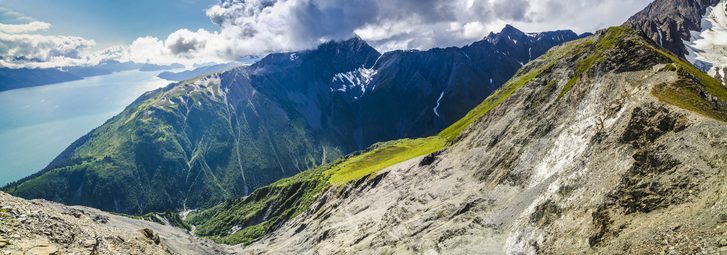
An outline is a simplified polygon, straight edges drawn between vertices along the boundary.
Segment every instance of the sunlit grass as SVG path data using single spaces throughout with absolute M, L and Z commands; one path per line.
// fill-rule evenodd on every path
M 404 161 L 432 153 L 445 148 L 446 141 L 438 136 L 416 139 L 405 139 L 374 145 L 370 150 L 346 160 L 339 164 L 332 167 L 325 172 L 330 175 L 329 182 L 333 184 L 341 184 L 358 179 L 385 168 Z

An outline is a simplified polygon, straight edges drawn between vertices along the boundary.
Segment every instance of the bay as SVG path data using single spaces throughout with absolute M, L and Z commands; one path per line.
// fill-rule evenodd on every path
M 165 86 L 171 82 L 156 77 L 159 72 L 126 71 L 103 76 L 91 77 L 81 80 L 0 92 L 0 186 L 15 181 L 39 171 L 74 141 L 89 132 L 120 112 L 128 105 L 145 92 Z

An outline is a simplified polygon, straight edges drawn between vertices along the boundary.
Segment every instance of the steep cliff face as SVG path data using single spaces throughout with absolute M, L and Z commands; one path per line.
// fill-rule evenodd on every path
M 631 17 L 626 23 L 644 32 L 646 36 L 662 47 L 681 57 L 685 57 L 689 55 L 694 55 L 683 42 L 688 42 L 695 38 L 691 31 L 702 31 L 702 19 L 707 14 L 708 8 L 714 6 L 720 2 L 720 0 L 656 0 L 650 4 L 643 10 Z
M 26 198 L 43 198 L 64 203 L 86 205 L 106 210 L 136 214 L 191 208 L 210 207 L 225 200 L 248 195 L 257 188 L 336 159 L 347 153 L 363 149 L 377 142 L 395 139 L 432 135 L 457 120 L 515 73 L 525 59 L 517 59 L 489 42 L 481 41 L 465 47 L 389 53 L 382 55 L 358 37 L 349 40 L 324 43 L 315 49 L 298 52 L 271 54 L 253 65 L 176 83 L 144 95 L 117 116 L 77 141 L 41 172 L 5 187 L 5 191 Z M 558 31 L 565 35 L 538 43 L 551 46 L 575 38 L 572 32 Z
M 429 136 L 434 134 L 457 121 L 510 78 L 525 63 L 540 56 L 553 46 L 580 38 L 580 36 L 569 30 L 527 34 L 507 24 L 501 32 L 488 35 L 485 39 L 460 48 L 454 47 L 424 51 L 396 51 L 383 54 L 372 69 L 377 73 L 371 81 L 371 92 L 359 102 L 361 109 L 365 109 L 361 116 L 363 123 L 378 123 L 375 125 L 365 125 L 362 130 L 364 145 L 367 146 L 375 142 L 406 138 Z
M 328 181 L 328 185 L 317 191 L 300 192 L 307 202 L 314 193 L 316 198 L 296 216 L 276 223 L 276 227 L 259 229 L 263 237 L 245 248 L 252 253 L 431 253 L 464 254 L 478 253 L 541 254 L 632 254 L 720 252 L 727 241 L 723 232 L 725 200 L 719 198 L 725 190 L 724 172 L 727 168 L 727 91 L 720 83 L 677 57 L 665 52 L 631 28 L 614 27 L 590 37 L 560 46 L 524 67 L 516 76 L 461 120 L 430 139 L 442 139 L 449 142 L 433 149 L 434 153 L 424 157 L 404 157 L 399 164 L 380 165 L 366 177 L 341 182 L 333 179 L 341 172 L 357 172 L 363 157 L 380 162 L 389 160 L 388 156 L 375 156 L 375 151 L 346 159 L 329 167 L 316 177 L 299 176 L 287 183 L 306 178 Z M 226 231 L 211 235 L 220 237 L 246 230 L 250 221 L 224 221 L 224 215 L 238 215 L 235 210 L 218 209 L 200 225 L 213 224 Z M 276 216 L 277 200 L 262 195 L 237 202 L 236 209 L 254 202 L 265 212 L 260 218 Z M 272 185 L 266 193 L 277 193 Z

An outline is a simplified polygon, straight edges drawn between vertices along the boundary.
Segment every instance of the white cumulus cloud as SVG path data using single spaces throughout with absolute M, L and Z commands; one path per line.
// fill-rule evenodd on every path
M 0 60 L 0 66 L 14 68 L 21 68 L 26 67 L 35 68 L 56 67 L 60 66 L 77 65 L 86 63 L 89 60 L 82 55 L 82 51 L 94 46 L 96 42 L 79 37 L 69 36 L 54 36 L 35 34 L 29 33 L 49 28 L 51 24 L 40 22 L 31 22 L 26 24 L 13 25 L 5 24 L 0 24 Z
M 53 68 L 71 66 L 83 66 L 94 65 L 105 60 L 116 60 L 124 62 L 130 60 L 131 52 L 130 47 L 123 45 L 115 46 L 96 51 L 92 50 L 96 45 L 95 41 L 76 36 L 46 35 L 35 33 L 50 28 L 52 24 L 36 21 L 20 24 L 6 24 L 0 23 L 0 67 L 15 68 Z
M 26 24 L 4 24 L 0 23 L 0 32 L 5 33 L 12 33 L 12 34 L 33 32 L 47 29 L 52 26 L 48 23 L 38 21 L 34 21 Z

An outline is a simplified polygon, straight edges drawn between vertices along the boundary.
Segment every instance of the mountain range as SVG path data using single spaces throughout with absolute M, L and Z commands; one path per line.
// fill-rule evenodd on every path
M 43 170 L 32 176 L 6 186 L 4 190 L 24 198 L 41 198 L 71 204 L 79 204 L 117 212 L 140 213 L 212 206 L 225 200 L 249 195 L 254 189 L 331 161 L 379 142 L 402 138 L 414 138 L 432 135 L 455 122 L 511 77 L 521 66 L 553 46 L 580 37 L 570 30 L 528 35 L 508 25 L 502 32 L 467 46 L 421 51 L 395 51 L 381 54 L 360 38 L 324 43 L 315 49 L 299 52 L 271 54 L 252 65 L 177 83 L 144 95 L 111 120 L 75 142 Z
M 581 36 L 569 31 L 528 34 L 509 26 L 470 45 L 424 51 L 394 51 L 381 54 L 360 38 L 324 43 L 312 50 L 271 54 L 252 65 L 190 79 L 145 94 L 117 116 L 74 143 L 43 171 L 2 189 L 18 197 L 45 199 L 134 214 L 134 220 L 84 207 L 68 207 L 46 201 L 29 201 L 0 193 L 0 224 L 0 247 L 21 253 L 37 247 L 63 253 L 80 252 L 263 254 L 727 254 L 727 200 L 722 198 L 727 190 L 727 86 L 706 72 L 692 56 L 690 31 L 704 31 L 701 21 L 719 1 L 687 0 L 657 0 L 623 24 Z
M 0 67 L 0 91 L 51 84 L 69 81 L 80 80 L 87 77 L 110 74 L 116 72 L 130 70 L 153 71 L 180 68 L 185 67 L 179 64 L 168 65 L 142 64 L 131 62 L 121 62 L 114 60 L 106 60 L 96 65 L 90 66 L 73 66 L 61 68 L 14 68 Z

